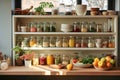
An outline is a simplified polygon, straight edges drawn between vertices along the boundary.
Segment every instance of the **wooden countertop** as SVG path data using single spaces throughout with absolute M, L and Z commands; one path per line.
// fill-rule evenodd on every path
M 38 66 L 33 66 L 29 68 L 22 66 L 12 66 L 10 67 L 6 70 L 0 70 L 0 75 L 88 75 L 92 76 L 99 75 L 103 75 L 110 76 L 111 75 L 120 76 L 120 68 L 113 68 L 112 70 L 104 71 L 99 71 L 93 68 L 75 68 L 74 66 L 73 70 L 70 71 L 65 69 L 55 69 L 48 67 L 50 66 L 44 66 L 40 65 Z

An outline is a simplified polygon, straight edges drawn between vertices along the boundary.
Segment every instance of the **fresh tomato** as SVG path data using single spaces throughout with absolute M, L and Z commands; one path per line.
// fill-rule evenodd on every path
M 73 59 L 73 63 L 76 63 L 78 60 L 77 59 Z

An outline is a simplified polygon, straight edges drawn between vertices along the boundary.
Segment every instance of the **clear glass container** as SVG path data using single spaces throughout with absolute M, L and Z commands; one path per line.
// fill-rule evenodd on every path
M 70 60 L 68 56 L 64 54 L 62 56 L 62 64 L 66 65 L 69 64 Z
M 31 22 L 30 25 L 30 32 L 37 32 L 37 29 L 35 23 Z
M 97 24 L 97 28 L 96 31 L 98 32 L 102 32 L 102 24 Z
M 30 47 L 36 47 L 37 45 L 36 37 L 32 36 L 31 35 L 29 43 Z
M 89 24 L 89 32 L 96 32 L 96 23 L 94 22 L 90 23 Z
M 56 47 L 62 47 L 62 41 L 61 37 L 57 36 L 56 41 Z
M 94 48 L 95 44 L 93 38 L 89 37 L 88 42 L 88 48 Z
M 76 32 L 80 32 L 80 23 L 78 22 L 74 22 L 73 25 L 73 31 Z
M 48 54 L 47 57 L 47 65 L 55 64 L 54 63 L 54 56 L 52 54 Z
M 59 6 L 59 15 L 65 15 L 65 11 L 66 13 L 65 8 L 65 4 L 64 3 L 60 3 Z
M 43 43 L 43 38 L 41 36 L 37 36 L 37 40 L 36 38 L 37 42 L 37 47 L 42 47 Z
M 55 64 L 57 65 L 61 63 L 61 56 L 57 54 L 55 56 Z
M 81 27 L 81 32 L 88 32 L 88 23 L 86 22 L 82 22 Z
M 44 54 L 40 54 L 39 60 L 39 64 L 42 65 L 46 65 L 46 61 L 47 63 L 46 59 L 46 55 Z
M 81 40 L 80 42 L 80 37 L 76 36 L 75 41 L 75 46 L 76 48 L 81 47 L 81 42 L 80 44 Z
M 42 23 L 41 22 L 37 22 L 39 23 L 36 23 L 37 32 L 42 32 L 42 26 L 41 28 Z
M 49 42 L 50 44 L 49 40 L 50 39 L 46 36 L 44 36 L 43 39 L 43 47 L 49 47 Z
M 75 40 L 73 36 L 70 36 L 69 39 L 69 47 L 75 47 Z
M 50 30 L 49 22 L 43 22 L 43 27 L 42 31 L 45 32 L 49 32 Z
M 55 47 L 56 45 L 56 40 L 54 36 L 50 36 L 50 47 Z
M 114 37 L 110 36 L 108 42 L 108 48 L 114 48 L 115 46 Z
M 29 47 L 29 38 L 25 37 L 24 38 L 21 44 L 21 47 Z
M 72 6 L 70 5 L 65 5 L 65 12 L 66 10 L 65 15 L 72 15 Z
M 56 32 L 56 23 L 55 22 L 51 22 L 50 25 L 50 32 Z
M 82 48 L 86 48 L 87 46 L 87 42 L 85 38 L 86 37 L 82 37 L 81 42 L 81 46 Z
M 67 38 L 67 37 L 64 36 L 62 42 L 62 47 L 68 47 L 69 46 L 69 42 Z

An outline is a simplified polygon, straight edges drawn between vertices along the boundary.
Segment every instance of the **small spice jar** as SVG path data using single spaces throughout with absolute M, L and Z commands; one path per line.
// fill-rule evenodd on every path
M 39 60 L 39 64 L 42 65 L 46 65 L 46 55 L 44 54 L 40 54 Z

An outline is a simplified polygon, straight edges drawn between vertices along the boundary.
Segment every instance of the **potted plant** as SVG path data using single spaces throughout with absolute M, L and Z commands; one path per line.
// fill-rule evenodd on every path
M 13 51 L 15 51 L 15 65 L 17 66 L 21 66 L 25 63 L 24 62 L 20 57 L 21 56 L 24 54 L 24 50 L 20 47 L 19 46 L 15 46 L 15 48 L 13 48 Z
M 39 6 L 33 9 L 35 9 L 35 14 L 37 15 L 41 14 L 42 15 L 46 14 L 44 10 L 44 8 L 53 8 L 55 6 L 51 3 L 53 2 L 40 2 L 40 6 Z
M 25 52 L 26 53 L 19 57 L 23 60 L 24 60 L 25 64 L 26 67 L 30 67 L 32 62 L 32 60 L 34 56 L 34 52 L 27 50 L 29 51 L 25 51 Z

